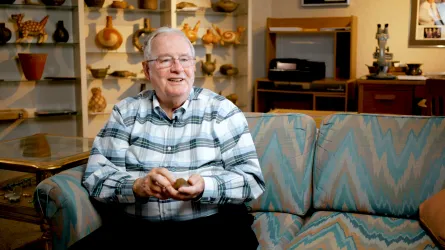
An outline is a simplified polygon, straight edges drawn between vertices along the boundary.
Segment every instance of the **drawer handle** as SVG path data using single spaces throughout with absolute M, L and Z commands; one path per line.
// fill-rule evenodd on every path
M 385 95 L 383 94 L 376 94 L 374 97 L 374 99 L 379 100 L 383 100 L 390 101 L 395 100 L 396 96 L 392 94 Z

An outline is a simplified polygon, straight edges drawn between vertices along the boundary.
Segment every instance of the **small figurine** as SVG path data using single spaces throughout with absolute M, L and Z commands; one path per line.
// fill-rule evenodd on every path
M 210 76 L 212 76 L 214 71 L 216 70 L 216 58 L 212 63 L 211 60 L 211 54 L 207 53 L 209 54 L 206 54 L 206 61 L 201 61 L 201 67 L 203 74 Z
M 138 75 L 135 73 L 131 72 L 127 70 L 124 70 L 120 71 L 115 71 L 109 74 L 109 75 L 117 77 L 135 77 Z
M 238 27 L 236 32 L 234 31 L 227 31 L 223 32 L 214 24 L 213 23 L 213 27 L 221 38 L 220 43 L 222 45 L 224 45 L 226 43 L 231 44 L 229 43 L 236 44 L 240 44 L 240 38 L 242 34 L 245 30 L 245 28 L 241 26 Z
M 231 64 L 223 64 L 225 65 L 221 65 L 219 70 L 222 75 L 231 76 L 238 74 L 239 70 Z
M 107 105 L 107 103 L 104 97 L 101 93 L 102 92 L 100 88 L 96 87 L 95 87 L 91 89 L 92 95 L 91 99 L 89 100 L 88 107 L 89 112 L 103 112 L 105 109 Z
M 215 44 L 215 45 L 219 43 L 221 39 L 218 35 L 214 34 L 210 28 L 208 30 L 207 28 L 206 35 L 205 33 L 202 37 L 202 40 L 204 44 Z
M 150 19 L 148 18 L 144 18 L 144 28 L 138 30 L 133 34 L 132 41 L 133 45 L 141 52 L 143 52 L 143 48 L 141 44 L 140 43 L 139 37 L 143 34 L 148 35 L 154 31 L 156 30 L 156 28 L 152 28 L 150 24 Z
M 221 12 L 230 13 L 234 11 L 238 8 L 239 4 L 235 2 L 228 0 L 219 0 L 218 2 L 214 3 L 211 4 L 212 9 L 216 12 Z
M 38 39 L 37 43 L 41 43 L 45 42 L 48 36 L 48 35 L 44 29 L 49 17 L 48 15 L 43 18 L 40 22 L 29 20 L 25 22 L 22 22 L 24 14 L 14 14 L 10 16 L 12 17 L 10 18 L 16 21 L 18 29 L 18 34 L 17 38 L 16 43 L 20 43 L 23 39 L 25 39 L 29 36 L 34 36 L 38 37 Z
M 188 10 L 191 9 L 197 9 L 197 5 L 193 3 L 187 2 L 181 2 L 176 4 L 176 8 L 181 10 L 184 9 Z
M 189 39 L 192 44 L 194 44 L 198 38 L 198 35 L 197 35 L 200 24 L 200 19 L 196 24 L 193 29 L 190 29 L 190 27 L 188 23 L 185 23 L 182 29 L 182 31 Z

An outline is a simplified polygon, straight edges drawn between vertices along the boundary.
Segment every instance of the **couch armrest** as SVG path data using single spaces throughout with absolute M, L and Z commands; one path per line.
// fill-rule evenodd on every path
M 90 200 L 88 192 L 81 184 L 82 178 L 86 165 L 83 165 L 64 171 L 44 180 L 37 185 L 34 195 L 34 206 L 38 213 L 41 213 L 51 226 L 51 234 L 53 238 L 53 249 L 66 249 L 77 241 L 81 239 L 99 228 L 102 224 L 102 220 L 97 211 Z

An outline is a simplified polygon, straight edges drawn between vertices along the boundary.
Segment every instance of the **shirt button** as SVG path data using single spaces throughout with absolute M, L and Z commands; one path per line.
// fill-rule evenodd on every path
M 169 152 L 171 150 L 171 146 L 168 146 L 167 149 Z

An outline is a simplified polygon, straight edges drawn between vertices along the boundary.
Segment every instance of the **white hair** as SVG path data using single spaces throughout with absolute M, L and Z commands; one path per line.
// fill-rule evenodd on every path
M 173 33 L 182 36 L 188 43 L 190 47 L 191 53 L 192 51 L 192 56 L 195 57 L 195 50 L 192 44 L 188 38 L 181 30 L 174 28 L 164 26 L 164 27 L 157 28 L 155 31 L 149 34 L 144 43 L 143 49 L 144 53 L 144 60 L 149 60 L 151 56 L 152 52 L 152 46 L 151 48 L 152 41 L 155 37 L 161 34 L 166 33 Z

